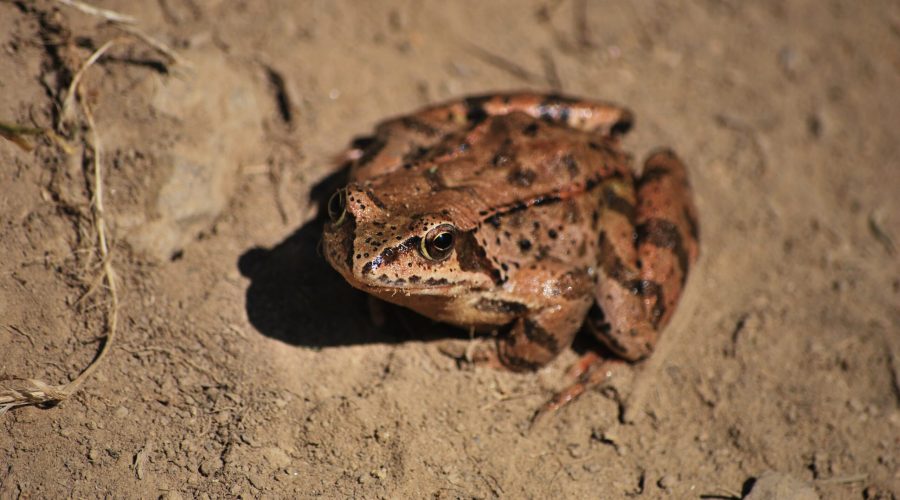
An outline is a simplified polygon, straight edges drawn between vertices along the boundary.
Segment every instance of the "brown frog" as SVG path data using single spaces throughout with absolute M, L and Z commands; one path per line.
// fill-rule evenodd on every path
M 546 364 L 569 345 L 583 324 L 618 357 L 631 362 L 648 356 L 678 303 L 690 268 L 698 256 L 698 224 L 684 165 L 669 149 L 650 155 L 639 178 L 632 172 L 630 156 L 619 148 L 619 138 L 630 129 L 634 118 L 629 110 L 612 104 L 547 94 L 513 93 L 471 97 L 431 107 L 380 123 L 372 137 L 357 140 L 349 151 L 349 185 L 333 194 L 328 206 L 330 220 L 324 231 L 324 256 L 352 286 L 436 320 L 482 331 L 499 331 L 495 346 L 477 353 L 477 360 L 500 364 L 514 371 L 534 370 Z M 573 374 L 579 379 L 544 408 L 554 409 L 605 378 L 608 365 L 595 355 L 588 355 Z

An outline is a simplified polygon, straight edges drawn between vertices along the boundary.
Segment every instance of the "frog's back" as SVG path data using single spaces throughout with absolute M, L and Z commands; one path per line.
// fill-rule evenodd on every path
M 350 179 L 376 195 L 385 210 L 411 213 L 428 213 L 440 209 L 459 222 L 458 227 L 467 230 L 491 217 L 558 200 L 572 198 L 592 189 L 604 179 L 612 177 L 630 177 L 629 157 L 618 149 L 614 139 L 593 132 L 575 129 L 563 124 L 546 121 L 521 112 L 488 117 L 470 126 L 422 134 L 422 125 L 412 128 L 402 119 L 395 120 L 379 130 L 380 137 L 369 145 L 378 149 L 377 153 L 363 153 L 355 163 Z M 399 154 L 398 138 L 405 143 L 404 154 Z M 414 142 L 423 136 L 432 141 L 424 143 Z

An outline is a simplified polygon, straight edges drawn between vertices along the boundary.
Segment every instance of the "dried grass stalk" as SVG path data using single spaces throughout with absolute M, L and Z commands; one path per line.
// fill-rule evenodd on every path
M 93 175 L 92 194 L 92 216 L 97 239 L 97 247 L 102 263 L 103 278 L 111 299 L 107 304 L 107 333 L 101 349 L 91 364 L 69 383 L 58 385 L 51 385 L 40 380 L 30 379 L 18 380 L 20 387 L 15 388 L 3 386 L 0 390 L 0 415 L 15 407 L 29 405 L 36 405 L 59 402 L 72 396 L 93 373 L 110 350 L 117 332 L 119 305 L 115 271 L 112 265 L 104 215 L 104 196 L 102 170 L 102 146 L 92 112 L 76 81 L 70 88 L 70 96 L 77 92 L 81 97 L 79 101 L 86 121 L 93 153 L 92 171 Z M 79 71 L 80 75 L 112 45 L 110 41 L 93 54 Z
M 93 6 L 77 0 L 57 0 L 57 2 L 76 9 L 87 14 L 106 19 L 112 22 L 131 24 L 135 23 L 136 19 L 132 16 L 120 13 L 114 11 Z

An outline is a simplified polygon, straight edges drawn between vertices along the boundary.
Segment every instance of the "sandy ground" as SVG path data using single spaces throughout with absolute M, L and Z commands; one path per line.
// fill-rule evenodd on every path
M 104 41 L 120 39 L 83 77 L 83 97 L 94 111 L 120 305 L 119 337 L 98 371 L 76 396 L 52 408 L 21 407 L 0 416 L 0 498 L 89 497 L 256 497 L 463 498 L 620 497 L 738 498 L 768 469 L 810 484 L 822 498 L 900 498 L 900 4 L 894 1 L 668 1 L 386 2 L 162 0 L 156 2 L 102 1 L 99 5 L 136 16 L 140 29 L 169 45 L 191 65 L 177 64 L 101 20 L 48 0 L 0 2 L 0 121 L 52 129 L 73 73 Z M 617 373 L 610 388 L 591 392 L 530 433 L 531 412 L 561 385 L 574 350 L 539 372 L 525 375 L 461 367 L 438 350 L 442 344 L 465 345 L 465 336 L 412 317 L 412 328 L 372 326 L 365 298 L 348 289 L 316 253 L 315 186 L 332 172 L 334 155 L 380 120 L 430 103 L 471 93 L 524 88 L 551 89 L 628 104 L 639 118 L 624 146 L 641 159 L 654 145 L 672 145 L 688 163 L 703 227 L 702 254 L 673 322 L 650 360 Z M 32 152 L 0 139 L 0 377 L 67 382 L 92 361 L 104 335 L 109 293 L 95 285 L 102 275 L 91 209 L 93 150 L 83 114 L 76 113 L 64 131 L 70 150 L 46 137 L 31 137 Z

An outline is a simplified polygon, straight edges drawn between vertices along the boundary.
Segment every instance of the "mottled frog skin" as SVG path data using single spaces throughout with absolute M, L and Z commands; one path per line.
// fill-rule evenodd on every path
M 328 262 L 353 286 L 386 301 L 404 306 L 436 320 L 483 331 L 497 331 L 496 347 L 485 355 L 517 371 L 538 369 L 567 347 L 583 325 L 620 358 L 634 362 L 650 354 L 662 329 L 671 318 L 698 253 L 698 224 L 684 165 L 671 150 L 658 150 L 649 156 L 639 177 L 632 172 L 630 156 L 619 148 L 619 138 L 631 128 L 633 117 L 627 109 L 611 104 L 554 95 L 515 93 L 472 97 L 438 105 L 380 123 L 373 136 L 357 140 L 346 155 L 350 160 L 349 183 L 329 200 L 330 222 L 325 225 L 323 249 Z

